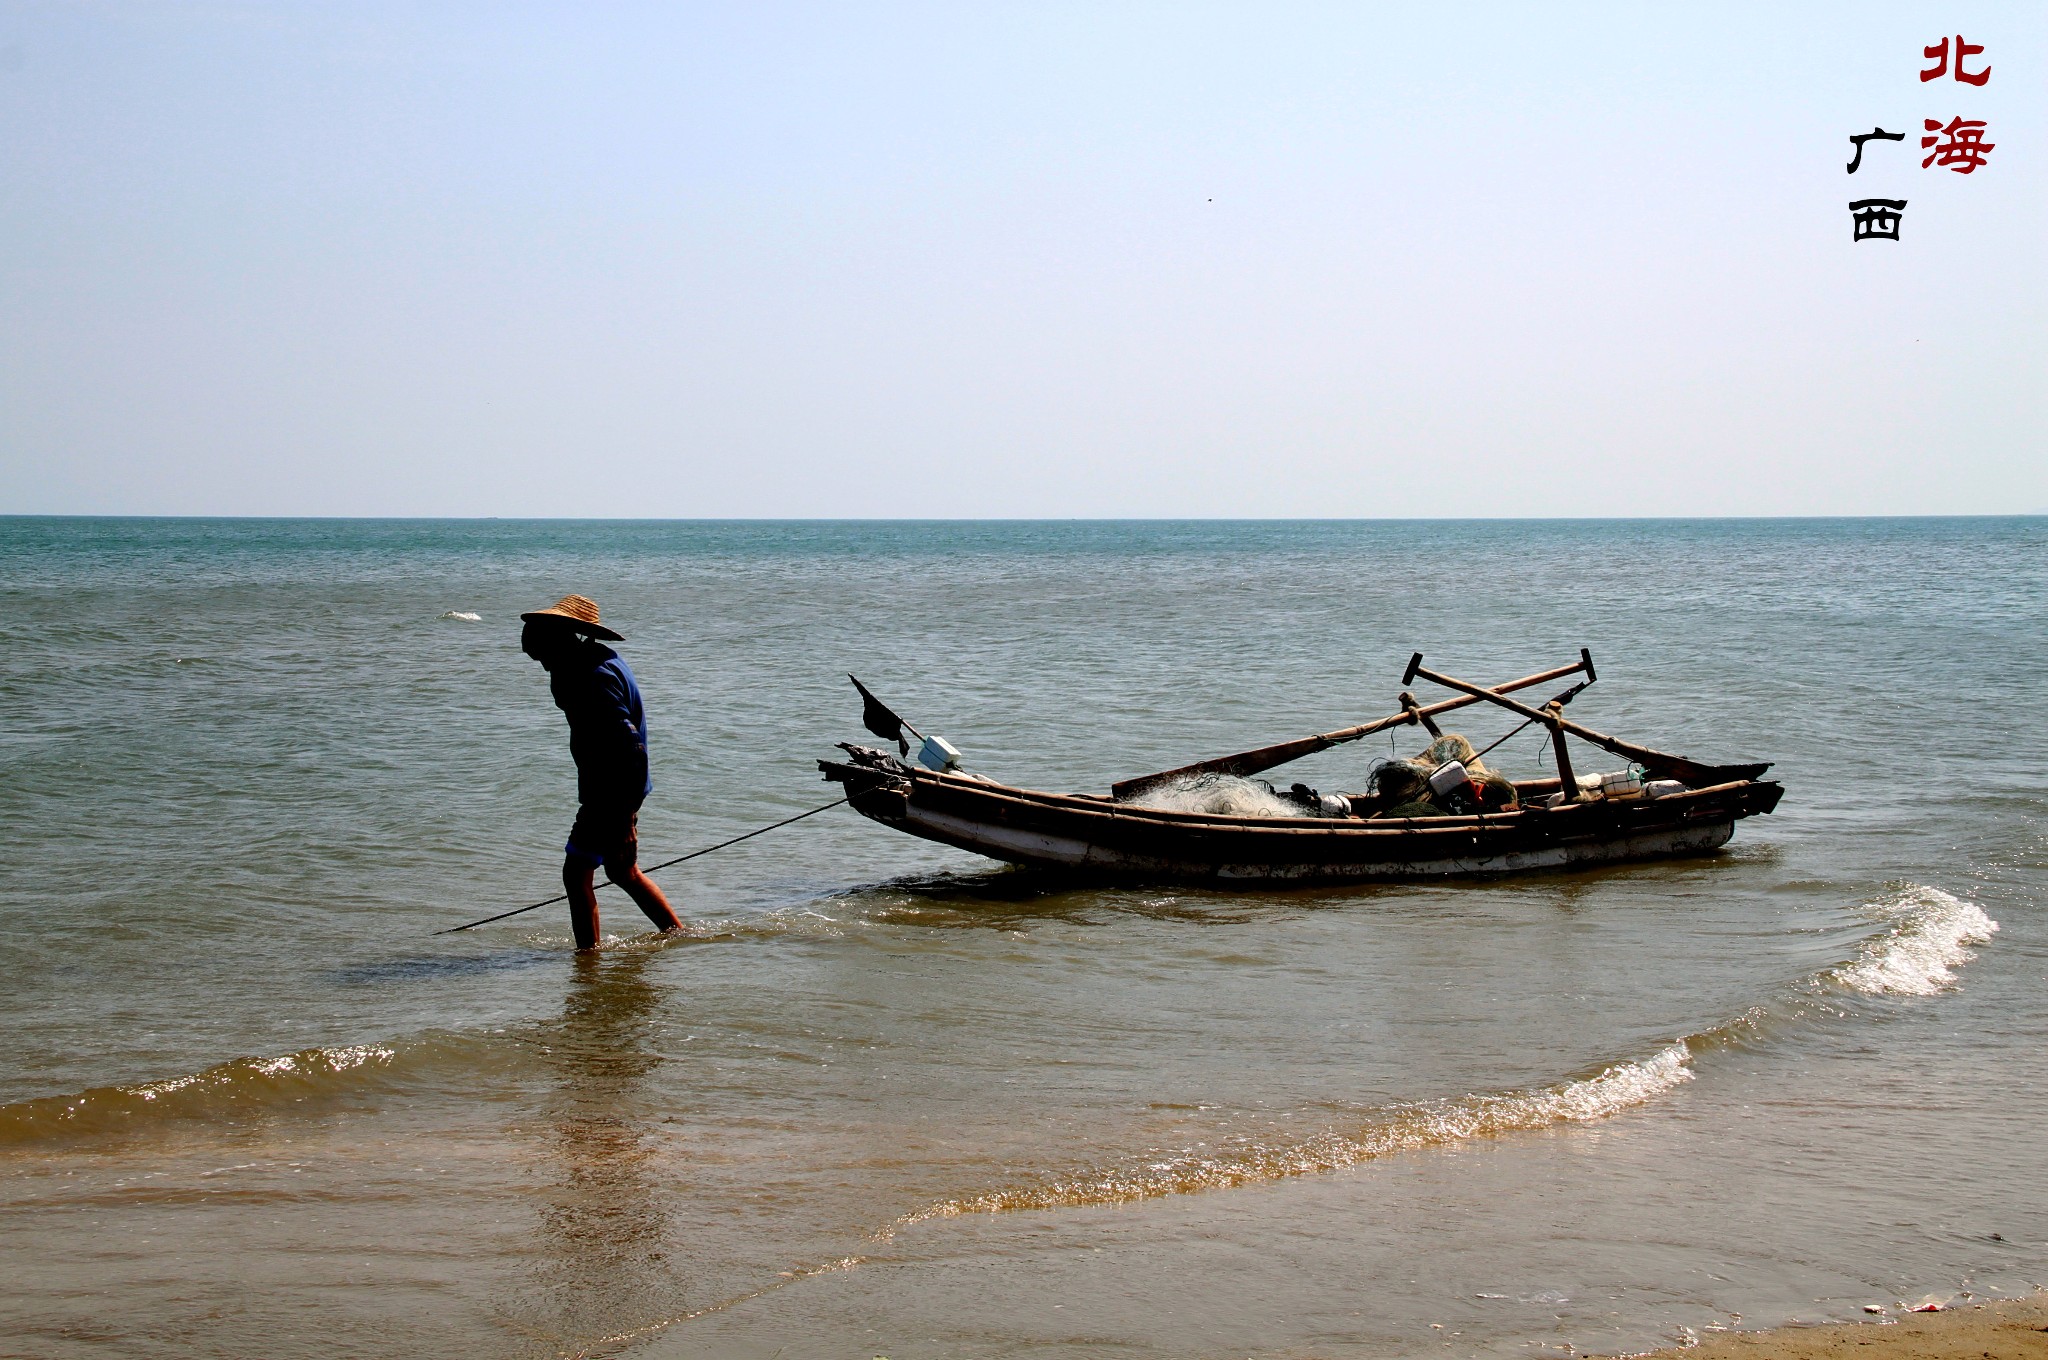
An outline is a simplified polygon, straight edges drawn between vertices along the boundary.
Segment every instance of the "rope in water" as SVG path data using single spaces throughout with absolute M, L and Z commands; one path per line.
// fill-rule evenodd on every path
M 846 803 L 849 799 L 841 798 L 832 802 L 722 842 L 649 867 L 642 872 L 652 873 L 719 850 L 831 809 Z M 451 928 L 435 931 L 434 936 L 463 931 L 567 900 L 568 895 L 564 893 L 545 900 Z M 597 886 L 613 886 L 608 883 Z

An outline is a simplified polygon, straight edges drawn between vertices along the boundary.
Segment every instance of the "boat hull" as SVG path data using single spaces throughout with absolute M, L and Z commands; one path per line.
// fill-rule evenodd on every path
M 889 763 L 890 768 L 864 763 L 869 753 L 856 749 L 856 764 L 820 761 L 826 777 L 844 784 L 854 809 L 891 829 L 1012 863 L 1111 878 L 1243 886 L 1385 881 L 1492 875 L 1712 853 L 1731 839 L 1737 820 L 1774 809 L 1783 789 L 1772 781 L 1744 780 L 1661 799 L 1589 803 L 1481 816 L 1402 820 L 1248 818 L 1174 812 L 1016 788 Z
M 1599 840 L 1514 849 L 1485 850 L 1475 843 L 1465 852 L 1402 860 L 1368 857 L 1376 848 L 1358 846 L 1361 856 L 1308 863 L 1291 860 L 1248 860 L 1231 857 L 1196 864 L 1178 856 L 1140 853 L 1095 841 L 983 825 L 943 814 L 914 812 L 890 824 L 905 832 L 1012 863 L 1139 878 L 1288 884 L 1309 881 L 1369 881 L 1510 873 L 1528 870 L 1709 853 L 1733 838 L 1734 820 L 1697 823 Z

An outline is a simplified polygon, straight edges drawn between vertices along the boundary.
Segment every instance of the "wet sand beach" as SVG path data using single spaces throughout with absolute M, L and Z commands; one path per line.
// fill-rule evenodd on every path
M 1650 1360 L 1824 1360 L 1855 1357 L 1859 1360 L 2041 1360 L 2048 1355 L 2048 1293 L 2038 1293 L 2026 1298 L 1955 1306 L 1936 1313 L 1907 1313 L 1859 1323 L 1785 1327 L 1763 1332 L 1718 1332 L 1703 1336 L 1696 1346 L 1658 1351 Z

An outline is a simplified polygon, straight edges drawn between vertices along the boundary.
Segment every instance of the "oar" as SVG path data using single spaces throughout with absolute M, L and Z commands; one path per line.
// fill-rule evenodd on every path
M 1565 719 L 1554 709 L 1537 709 L 1503 696 L 1504 687 L 1490 691 L 1472 683 L 1427 669 L 1421 666 L 1422 653 L 1417 652 L 1412 657 L 1402 683 L 1407 684 L 1418 676 L 1481 701 L 1492 702 L 1549 727 L 1558 750 L 1562 754 L 1562 734 L 1567 732 L 1656 772 L 1698 787 L 1739 780 L 1756 779 L 1771 767 L 1769 763 L 1710 765 L 1606 736 Z M 1568 758 L 1560 762 L 1560 776 L 1569 780 Z M 1566 786 L 1567 796 L 1576 796 L 1572 787 Z
M 1406 708 L 1401 713 L 1355 726 L 1122 781 L 1112 785 L 1112 795 L 1121 800 L 1165 781 L 1197 775 L 1217 773 L 1245 776 L 1396 726 L 1420 722 L 1432 716 L 1480 702 L 1483 697 L 1496 697 L 1581 672 L 1596 679 L 1588 650 L 1582 649 L 1580 663 L 1545 671 L 1497 686 L 1493 691 L 1480 691 L 1479 696 L 1448 700 L 1425 706 Z

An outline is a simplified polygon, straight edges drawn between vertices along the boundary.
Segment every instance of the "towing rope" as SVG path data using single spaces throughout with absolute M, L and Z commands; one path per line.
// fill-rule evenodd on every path
M 848 798 L 841 798 L 832 802 L 749 832 L 726 841 L 689 853 L 650 867 L 641 872 L 650 873 L 708 854 L 815 815 L 846 803 Z M 433 935 L 442 935 L 464 931 L 567 900 L 569 894 L 565 893 L 545 900 L 451 928 L 435 931 Z M 608 881 L 598 887 L 615 886 Z

